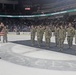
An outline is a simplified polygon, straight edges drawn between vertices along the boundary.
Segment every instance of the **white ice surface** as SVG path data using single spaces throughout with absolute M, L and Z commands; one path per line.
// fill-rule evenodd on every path
M 74 71 L 58 71 L 52 70 L 40 69 L 27 67 L 22 66 L 10 63 L 3 60 L 0 60 L 0 75 L 76 75 L 76 72 Z
M 76 60 L 76 56 L 68 54 L 62 53 L 51 51 L 46 50 L 37 48 L 30 47 L 21 45 L 17 45 L 12 48 L 12 52 L 17 53 L 21 55 L 35 58 L 45 59 L 58 60 Z
M 0 75 L 76 75 L 76 71 L 61 71 L 53 70 L 41 69 L 29 67 L 19 65 L 11 63 L 7 61 L 5 61 L 0 59 Z M 14 46 L 14 50 L 13 48 L 12 51 L 21 55 L 27 56 L 31 57 L 45 59 L 43 58 L 48 59 L 52 59 L 59 60 L 63 59 L 63 61 L 65 57 L 66 59 L 64 60 L 76 60 L 76 56 L 66 54 L 60 53 L 49 51 L 43 50 L 45 51 L 39 50 L 41 51 L 35 51 L 38 49 L 34 48 L 32 49 L 30 53 L 30 51 L 31 47 L 30 47 L 25 46 L 25 47 L 21 45 L 18 45 Z M 9 34 L 8 39 L 9 41 L 24 40 L 29 40 L 30 39 L 30 35 L 28 39 L 28 36 L 24 35 L 18 36 L 20 35 L 12 35 L 10 36 Z M 1 42 L 0 47 L 4 45 L 4 43 L 3 45 Z M 27 48 L 27 50 L 23 48 L 27 47 L 25 48 Z M 51 40 L 54 41 L 54 39 Z M 23 53 L 26 52 L 28 53 Z M 17 49 L 18 47 L 18 51 Z

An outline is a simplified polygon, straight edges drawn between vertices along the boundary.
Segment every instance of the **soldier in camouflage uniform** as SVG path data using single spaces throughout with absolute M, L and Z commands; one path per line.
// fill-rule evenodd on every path
M 37 26 L 37 39 L 38 45 L 40 48 L 41 44 L 41 27 L 39 26 Z
M 46 45 L 49 49 L 50 45 L 50 40 L 52 36 L 52 31 L 49 26 L 46 26 L 45 33 L 45 39 Z
M 40 26 L 41 34 L 40 32 L 41 38 L 40 36 L 41 44 L 43 40 L 44 30 L 45 28 L 42 26 Z
M 64 36 L 63 43 L 64 43 L 66 36 L 66 26 L 63 26 L 64 32 Z
M 65 35 L 65 31 L 62 25 L 59 27 L 58 35 L 59 45 L 60 50 L 63 50 L 64 39 Z
M 35 26 L 32 25 L 30 30 L 31 34 L 31 41 L 33 47 L 35 43 L 35 38 L 36 30 Z
M 75 30 L 72 26 L 70 22 L 69 25 L 69 27 L 67 29 L 67 41 L 70 49 L 71 47 L 72 49 L 73 39 L 73 38 L 75 34 Z
M 75 45 L 76 43 L 76 29 L 75 31 Z
M 55 26 L 53 25 L 49 26 L 51 27 L 52 32 L 56 31 L 54 30 Z
M 56 27 L 55 25 L 54 32 L 55 38 L 56 46 L 57 48 L 59 44 L 58 41 L 59 43 L 58 37 L 59 39 L 58 35 L 59 29 L 58 24 Z

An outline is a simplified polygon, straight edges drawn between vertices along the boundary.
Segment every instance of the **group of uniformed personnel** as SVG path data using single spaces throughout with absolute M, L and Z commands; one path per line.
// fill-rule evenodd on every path
M 32 24 L 31 29 L 31 38 L 32 46 L 36 45 L 35 44 L 35 37 L 37 32 L 37 42 L 39 47 L 40 47 L 43 40 L 43 36 L 45 33 L 45 41 L 46 47 L 48 47 L 49 49 L 52 35 L 52 31 L 54 31 L 55 40 L 56 46 L 57 48 L 58 46 L 60 50 L 63 50 L 63 47 L 65 39 L 67 36 L 67 40 L 69 48 L 72 48 L 73 40 L 74 35 L 75 37 L 75 44 L 76 42 L 76 31 L 73 27 L 71 23 L 69 23 L 67 28 L 66 26 L 65 26 L 61 24 L 62 25 L 56 25 L 56 26 L 52 28 L 52 26 L 47 25 L 49 26 L 44 26 L 38 25 L 40 26 L 33 26 Z

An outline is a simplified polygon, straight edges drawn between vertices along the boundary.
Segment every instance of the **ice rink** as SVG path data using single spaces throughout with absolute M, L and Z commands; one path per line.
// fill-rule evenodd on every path
M 45 42 L 43 42 L 40 48 L 37 45 L 37 41 L 35 42 L 35 46 L 31 46 L 30 35 L 30 33 L 27 33 L 19 35 L 12 34 L 8 34 L 8 43 L 2 43 L 2 39 L 0 42 L 0 58 L 1 56 L 0 63 L 0 75 L 76 75 L 76 46 L 73 40 L 73 45 L 72 49 L 69 49 L 67 44 L 67 40 L 65 40 L 64 47 L 63 51 L 59 51 L 59 48 L 55 47 L 55 39 L 54 35 L 51 39 L 51 43 L 50 48 L 46 48 L 45 43 Z M 44 39 L 42 40 L 44 41 Z

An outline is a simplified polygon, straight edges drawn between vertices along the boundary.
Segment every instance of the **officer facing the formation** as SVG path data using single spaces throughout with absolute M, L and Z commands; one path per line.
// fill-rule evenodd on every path
M 59 42 L 58 38 L 59 26 L 57 26 L 59 25 L 55 26 L 54 31 L 55 38 L 56 46 L 57 48 L 59 44 L 58 42 Z
M 46 26 L 45 33 L 45 42 L 47 47 L 49 48 L 50 46 L 50 40 L 52 36 L 52 32 L 49 26 Z
M 69 25 L 67 29 L 67 41 L 70 49 L 71 47 L 72 49 L 73 39 L 73 38 L 75 34 L 75 30 L 72 26 L 70 22 Z
M 59 27 L 58 36 L 59 42 L 59 46 L 60 50 L 63 50 L 63 46 L 65 34 L 65 31 L 62 25 Z
M 3 43 L 7 42 L 7 35 L 8 31 L 6 27 L 5 25 L 2 31 L 4 33 L 3 38 Z
M 32 47 L 35 43 L 35 38 L 36 30 L 35 26 L 32 25 L 31 28 L 30 32 L 31 30 L 31 39 Z

